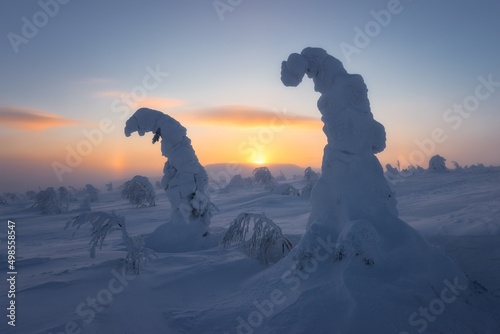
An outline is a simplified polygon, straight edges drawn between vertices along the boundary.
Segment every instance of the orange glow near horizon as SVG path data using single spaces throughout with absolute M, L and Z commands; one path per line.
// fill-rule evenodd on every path
M 64 174 L 64 181 L 67 186 L 85 182 L 89 182 L 121 180 L 136 175 L 161 176 L 166 158 L 161 155 L 160 143 L 150 144 L 153 134 L 149 133 L 142 137 L 135 133 L 127 139 L 122 133 L 122 124 L 115 123 L 116 129 L 113 133 L 104 134 L 97 144 L 91 144 L 82 131 L 96 129 L 96 127 L 73 124 L 45 130 L 42 135 L 32 127 L 26 126 L 39 119 L 40 113 L 26 113 L 21 117 L 23 130 L 19 130 L 19 124 L 9 124 L 7 132 L 0 134 L 3 145 L 1 155 L 2 167 L 7 175 L 12 175 L 15 180 L 22 179 L 30 187 L 61 185 L 51 165 L 56 162 L 69 166 L 70 171 Z M 305 120 L 304 124 L 292 116 L 282 118 L 280 122 L 272 123 L 275 114 L 259 112 L 246 124 L 240 114 L 234 118 L 223 110 L 212 119 L 192 120 L 192 115 L 184 119 L 180 116 L 174 115 L 186 128 L 199 161 L 203 165 L 222 163 L 241 164 L 253 164 L 263 166 L 281 163 L 294 164 L 303 168 L 307 167 L 320 168 L 326 139 L 321 129 L 322 123 L 318 120 Z M 404 131 L 399 127 L 386 124 L 388 137 L 386 150 L 376 156 L 384 168 L 387 163 L 395 166 L 398 159 L 401 163 L 401 168 L 406 168 L 410 164 L 427 168 L 429 157 L 434 154 L 439 154 L 445 157 L 449 165 L 455 160 L 462 165 L 481 163 L 487 165 L 497 163 L 493 155 L 489 161 L 480 161 L 479 153 L 475 156 L 471 154 L 464 155 L 462 149 L 467 148 L 469 153 L 475 150 L 468 142 L 462 142 L 458 147 L 455 139 L 436 146 L 432 153 L 422 153 L 415 143 L 415 135 Z M 87 151 L 90 144 L 90 152 L 81 155 L 81 161 L 75 166 L 68 163 L 68 150 L 75 152 L 83 148 Z M 493 142 L 485 142 L 484 147 L 492 151 L 496 149 Z M 238 113 L 245 113 L 249 115 L 253 112 L 250 108 L 244 112 L 241 108 Z M 5 189 L 11 186 L 5 179 L 4 185 Z M 4 118 L 11 117 L 9 113 L 4 112 Z M 224 119 L 225 115 L 231 119 Z M 53 124 L 47 120 L 47 124 Z

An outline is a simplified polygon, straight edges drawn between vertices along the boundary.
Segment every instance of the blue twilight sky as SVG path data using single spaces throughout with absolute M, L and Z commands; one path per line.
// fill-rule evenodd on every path
M 149 144 L 149 138 L 125 138 L 122 131 L 125 120 L 117 110 L 134 110 L 143 105 L 155 107 L 179 119 L 186 127 L 202 163 L 228 162 L 288 162 L 319 167 L 325 141 L 316 107 L 318 95 L 307 78 L 298 88 L 285 88 L 280 81 L 280 63 L 290 54 L 311 45 L 321 47 L 342 61 L 349 72 L 362 74 L 368 86 L 373 115 L 387 128 L 388 148 L 378 156 L 382 163 L 420 164 L 425 167 L 430 156 L 437 153 L 463 164 L 500 164 L 500 121 L 500 3 L 496 0 L 473 1 L 441 0 L 362 1 L 358 0 L 291 0 L 149 1 L 111 0 L 95 1 L 42 0 L 38 1 L 4 1 L 0 13 L 0 169 L 0 190 L 11 190 L 115 179 L 139 173 L 153 175 L 160 174 L 163 161 L 158 148 Z M 263 133 L 276 112 L 286 112 L 292 123 L 251 149 L 249 138 Z M 80 145 L 86 138 L 82 131 L 95 134 L 102 119 L 110 120 L 113 130 L 96 136 L 89 150 Z M 82 153 L 71 166 L 67 160 L 69 151 Z M 135 92 L 135 96 L 127 106 L 122 98 Z M 144 89 L 147 76 L 147 96 L 136 95 Z M 162 73 L 157 83 L 150 73 Z M 67 169 L 55 171 L 54 162 Z M 467 111 L 455 108 L 465 103 Z

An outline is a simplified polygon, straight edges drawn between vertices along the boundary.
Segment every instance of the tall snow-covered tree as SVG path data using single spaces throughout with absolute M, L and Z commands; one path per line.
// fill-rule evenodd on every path
M 189 226 L 188 230 L 201 236 L 207 236 L 209 232 L 209 227 L 215 208 L 210 200 L 208 192 L 208 177 L 206 171 L 200 163 L 191 144 L 191 140 L 187 136 L 187 131 L 180 123 L 173 118 L 159 111 L 146 108 L 140 108 L 127 120 L 124 132 L 127 137 L 136 131 L 141 137 L 147 132 L 154 133 L 153 144 L 161 138 L 161 149 L 162 155 L 168 158 L 163 169 L 164 175 L 161 182 L 172 207 L 172 212 L 170 220 L 172 224 L 182 224 Z
M 124 198 L 128 199 L 130 203 L 138 207 L 155 206 L 156 200 L 156 195 L 153 186 L 147 177 L 138 175 L 136 175 L 130 180 L 124 183 L 121 193 Z
M 455 283 L 462 287 L 467 283 L 467 278 L 457 265 L 426 241 L 410 226 L 398 218 L 395 196 L 384 177 L 383 169 L 375 155 L 386 148 L 386 136 L 384 126 L 375 120 L 371 111 L 366 84 L 360 75 L 348 73 L 340 61 L 319 48 L 305 48 L 300 54 L 292 53 L 281 65 L 281 80 L 285 86 L 298 86 L 305 75 L 313 80 L 315 91 L 321 94 L 317 104 L 324 123 L 323 130 L 327 138 L 322 164 L 322 173 L 311 194 L 311 211 L 306 232 L 298 244 L 284 261 L 282 266 L 297 268 L 297 274 L 305 264 L 317 263 L 314 272 L 302 270 L 302 274 L 308 274 L 307 288 L 298 288 L 297 297 L 285 313 L 276 315 L 273 319 L 284 319 L 308 307 L 314 307 L 315 294 L 308 294 L 314 289 L 324 296 L 330 296 L 332 308 L 336 310 L 330 321 L 321 321 L 325 326 L 319 330 L 329 332 L 333 329 L 354 328 L 348 321 L 354 313 L 358 319 L 366 319 L 364 326 L 374 328 L 376 332 L 385 333 L 394 332 L 398 327 L 407 328 L 409 315 L 415 312 L 415 300 L 435 300 L 446 279 L 454 279 Z M 400 305 L 401 319 L 397 325 L 385 321 L 394 314 L 386 314 L 384 304 L 388 306 L 396 301 Z M 318 249 L 326 250 L 332 254 L 333 261 L 325 261 Z M 262 275 L 261 282 L 272 285 L 275 281 L 271 275 Z M 447 324 L 442 324 L 433 331 L 448 332 Z M 376 300 L 364 298 L 369 294 L 383 297 Z M 377 315 L 373 316 L 373 305 L 377 305 Z M 361 279 L 365 284 L 356 284 Z M 446 305 L 446 312 L 452 312 Z

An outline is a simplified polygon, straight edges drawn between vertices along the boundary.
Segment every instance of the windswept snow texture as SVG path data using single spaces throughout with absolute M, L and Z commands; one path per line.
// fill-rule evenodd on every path
M 64 229 L 66 222 L 78 214 L 79 200 L 71 203 L 67 213 L 48 216 L 31 207 L 34 199 L 0 205 L 0 219 L 16 221 L 18 275 L 16 289 L 17 320 L 15 328 L 6 324 L 7 284 L 0 284 L 0 310 L 5 310 L 0 321 L 0 333 L 17 334 L 79 333 L 83 334 L 162 333 L 243 334 L 248 325 L 254 333 L 340 333 L 331 318 L 342 318 L 338 323 L 368 324 L 381 315 L 387 323 L 399 323 L 392 331 L 378 332 L 374 328 L 356 333 L 417 333 L 426 324 L 425 333 L 437 333 L 452 311 L 463 302 L 443 284 L 432 295 L 420 296 L 417 286 L 409 288 L 401 282 L 392 283 L 372 277 L 359 277 L 347 281 L 338 273 L 326 275 L 323 283 L 315 285 L 315 274 L 328 267 L 336 270 L 343 264 L 328 246 L 318 249 L 322 267 L 316 266 L 314 260 L 306 262 L 303 271 L 293 268 L 301 262 L 290 262 L 288 266 L 278 267 L 285 259 L 270 268 L 249 257 L 238 249 L 223 251 L 217 246 L 203 251 L 180 253 L 158 253 L 159 258 L 142 267 L 140 275 L 128 275 L 117 268 L 128 249 L 119 233 L 109 235 L 95 259 L 89 257 L 90 230 L 83 228 L 72 238 L 73 231 Z M 500 179 L 500 168 L 485 167 L 438 173 L 413 174 L 394 185 L 401 217 L 454 260 L 470 278 L 467 289 L 458 293 L 470 297 L 471 307 L 480 309 L 485 317 L 476 317 L 476 312 L 463 313 L 459 322 L 472 321 L 477 333 L 500 333 Z M 221 211 L 211 222 L 211 234 L 226 231 L 232 220 L 243 210 L 259 214 L 264 212 L 281 228 L 284 235 L 295 245 L 304 234 L 311 208 L 308 198 L 274 194 L 262 188 L 246 186 L 220 193 L 212 199 Z M 157 190 L 157 206 L 137 210 L 122 198 L 118 186 L 112 191 L 102 191 L 99 201 L 93 204 L 92 211 L 115 211 L 117 215 L 126 217 L 128 233 L 135 236 L 147 234 L 163 224 L 172 211 L 162 189 Z M 350 302 L 356 296 L 373 303 L 369 313 L 363 320 L 347 312 L 354 308 Z M 327 288 L 326 281 L 349 285 L 354 297 L 345 296 L 332 306 L 332 292 L 340 294 L 346 290 Z M 287 322 L 277 320 L 295 300 L 302 308 L 288 313 Z M 3 247 L 0 271 L 7 273 L 6 251 Z M 288 181 L 300 190 L 306 183 L 304 179 Z M 279 282 L 257 279 L 270 272 Z M 474 333 L 471 329 L 464 327 L 454 331 L 458 334 Z M 418 308 L 425 308 L 433 321 L 428 321 Z M 1 229 L 0 240 L 7 240 L 7 229 Z M 371 266 L 360 263 L 361 267 L 376 270 L 378 262 Z M 454 322 L 449 321 L 450 328 L 442 333 L 453 333 Z M 453 302 L 441 304 L 440 294 L 444 291 L 445 300 Z M 389 293 L 382 294 L 381 288 L 385 286 Z M 415 299 L 402 298 L 411 293 Z M 304 302 L 306 292 L 310 302 Z M 330 324 L 328 331 L 321 330 Z
M 177 230 L 181 229 L 202 236 L 208 235 L 208 230 L 214 208 L 209 198 L 207 190 L 208 186 L 208 176 L 203 167 L 199 162 L 190 140 L 186 135 L 186 129 L 177 121 L 171 117 L 159 111 L 141 107 L 126 123 L 125 132 L 126 137 L 137 131 L 142 137 L 147 131 L 155 134 L 153 143 L 161 136 L 161 154 L 169 159 L 165 163 L 161 185 L 162 185 L 172 206 L 171 225 L 185 224 L 183 227 L 175 226 Z M 156 232 L 169 234 L 166 230 Z M 161 246 L 155 248 L 160 251 Z M 165 238 L 170 237 L 166 234 Z

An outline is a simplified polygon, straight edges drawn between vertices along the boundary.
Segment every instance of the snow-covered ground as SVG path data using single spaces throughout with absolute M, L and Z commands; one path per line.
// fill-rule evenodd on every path
M 75 211 L 57 215 L 40 215 L 29 201 L 0 206 L 2 226 L 0 233 L 0 271 L 7 275 L 6 243 L 8 218 L 16 223 L 17 246 L 16 327 L 7 326 L 7 286 L 2 278 L 0 295 L 2 315 L 0 333 L 235 333 L 284 332 L 281 327 L 299 333 L 314 333 L 319 324 L 307 320 L 309 312 L 288 304 L 290 300 L 295 300 L 294 291 L 261 292 L 269 288 L 262 285 L 263 279 L 271 267 L 249 258 L 237 248 L 224 251 L 219 247 L 180 253 L 158 253 L 158 258 L 144 267 L 138 276 L 126 276 L 117 265 L 126 252 L 119 233 L 110 234 L 94 259 L 89 257 L 89 228 L 82 228 L 76 232 L 64 229 L 66 222 L 79 213 Z M 412 175 L 392 185 L 396 193 L 400 218 L 409 224 L 456 262 L 472 282 L 468 288 L 482 300 L 477 309 L 491 319 L 490 327 L 485 326 L 484 333 L 500 333 L 500 168 L 473 168 L 443 173 L 424 173 Z M 305 231 L 311 207 L 308 198 L 281 195 L 256 187 L 211 192 L 211 199 L 220 212 L 212 218 L 210 237 L 219 241 L 233 219 L 241 212 L 264 213 L 279 226 L 295 246 Z M 101 188 L 100 201 L 91 204 L 92 211 L 114 212 L 125 217 L 130 235 L 148 234 L 167 220 L 171 213 L 170 205 L 163 191 L 157 190 L 158 201 L 155 207 L 136 208 L 120 196 L 119 190 L 107 191 Z M 433 333 L 434 318 L 418 317 L 418 325 L 411 325 L 406 318 L 394 322 L 408 324 L 405 328 L 394 328 L 394 333 Z M 315 291 L 319 309 L 323 299 L 336 295 Z M 432 300 L 415 300 L 415 306 L 429 306 Z M 305 180 L 288 181 L 300 190 L 305 184 Z M 317 309 L 327 318 L 338 311 Z M 76 210 L 80 203 L 72 202 L 69 210 Z M 267 305 L 263 295 L 274 301 Z M 434 317 L 444 316 L 446 308 Z M 253 309 L 239 306 L 254 304 Z M 472 332 L 464 328 L 463 333 Z M 249 291 L 252 286 L 258 290 Z M 339 332 L 332 328 L 331 333 Z

